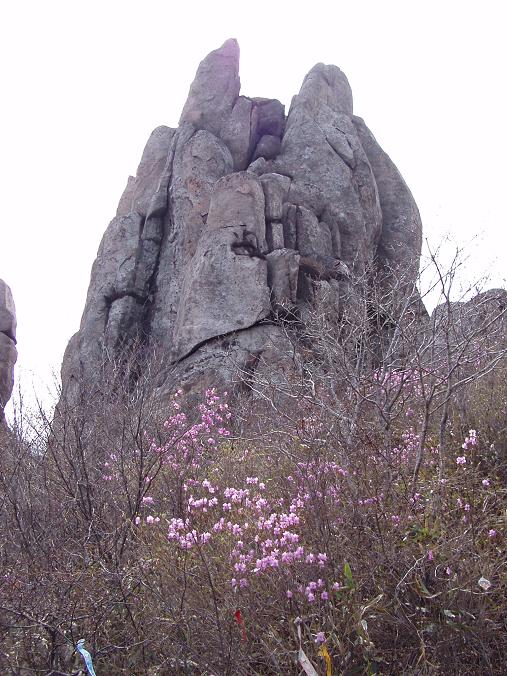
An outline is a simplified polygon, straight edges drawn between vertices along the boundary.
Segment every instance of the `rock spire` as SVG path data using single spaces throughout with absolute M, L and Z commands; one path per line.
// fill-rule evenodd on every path
M 130 177 L 116 214 L 105 232 L 93 268 L 80 330 L 69 342 L 62 369 L 64 394 L 76 398 L 83 378 L 99 371 L 105 360 L 136 339 L 161 354 L 167 375 L 158 385 L 168 392 L 172 387 L 232 380 L 233 365 L 248 371 L 261 361 L 275 364 L 284 335 L 273 320 L 279 308 L 287 308 L 300 318 L 324 290 L 337 313 L 343 310 L 353 282 L 371 268 L 397 270 L 409 288 L 416 280 L 421 244 L 421 222 L 413 196 L 393 163 L 380 147 L 362 119 L 354 116 L 351 87 L 341 69 L 319 63 L 309 71 L 287 115 L 280 101 L 240 95 L 239 50 L 236 40 L 228 40 L 200 63 L 177 129 L 155 128 L 148 141 L 135 177 Z

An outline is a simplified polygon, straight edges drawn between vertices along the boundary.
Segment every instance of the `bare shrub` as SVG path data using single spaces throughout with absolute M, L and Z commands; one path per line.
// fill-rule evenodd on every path
M 354 312 L 327 313 L 326 296 L 333 288 L 316 282 L 322 301 L 298 323 L 280 322 L 288 341 L 299 347 L 292 354 L 292 369 L 274 374 L 259 362 L 256 379 L 248 372 L 248 394 L 206 391 L 196 406 L 179 393 L 162 403 L 152 393 L 159 366 L 126 351 L 121 360 L 107 362 L 95 381 L 83 384 L 81 400 L 70 406 L 61 401 L 54 420 L 40 415 L 29 440 L 14 431 L 2 437 L 0 497 L 2 576 L 0 583 L 0 667 L 5 674 L 71 674 L 83 666 L 74 646 L 83 637 L 100 674 L 297 674 L 300 647 L 322 674 L 329 658 L 335 673 L 502 674 L 507 640 L 505 552 L 507 493 L 505 486 L 505 352 L 502 295 L 479 297 L 475 304 L 455 305 L 446 274 L 438 276 L 445 302 L 429 321 L 416 296 L 405 287 L 357 280 L 345 290 L 356 302 Z

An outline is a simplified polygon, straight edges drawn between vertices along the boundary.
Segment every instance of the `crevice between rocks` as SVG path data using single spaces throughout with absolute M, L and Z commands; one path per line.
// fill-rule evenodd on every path
M 188 352 L 179 358 L 174 360 L 171 364 L 175 366 L 182 363 L 196 353 L 200 349 L 208 344 L 215 341 L 219 342 L 225 339 L 242 333 L 248 331 L 257 326 L 268 325 L 272 325 L 274 324 L 273 320 L 269 320 L 272 314 L 271 312 L 267 317 L 258 319 L 250 325 L 221 334 L 216 335 L 199 342 Z
M 17 343 L 17 341 L 14 334 L 10 331 L 7 331 L 3 330 L 5 331 L 0 331 L 0 333 L 4 335 L 11 340 L 14 344 L 15 346 Z

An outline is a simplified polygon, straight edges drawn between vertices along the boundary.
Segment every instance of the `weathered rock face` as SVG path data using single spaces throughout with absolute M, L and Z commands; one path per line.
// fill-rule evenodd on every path
M 0 279 L 0 423 L 2 422 L 4 409 L 11 395 L 14 382 L 14 367 L 17 358 L 16 341 L 16 315 L 14 303 L 11 291 L 4 281 Z
M 437 306 L 434 310 L 428 323 L 428 329 L 435 337 L 436 352 L 441 351 L 444 356 L 449 346 L 456 351 L 462 350 L 467 353 L 467 358 L 472 352 L 483 365 L 494 360 L 507 349 L 507 290 L 498 288 L 481 292 L 467 301 L 456 301 L 449 304 L 444 303 Z
M 352 93 L 346 77 L 337 67 L 318 64 L 309 72 L 287 115 L 280 101 L 240 96 L 239 48 L 235 40 L 229 40 L 201 62 L 176 130 L 161 126 L 150 136 L 135 178 L 130 177 L 116 215 L 106 231 L 93 266 L 89 290 L 80 330 L 69 342 L 62 369 L 64 395 L 78 397 L 81 380 L 99 371 L 102 363 L 135 338 L 161 354 L 168 369 L 161 388 L 230 379 L 237 365 L 247 374 L 268 359 L 280 369 L 279 355 L 287 341 L 273 320 L 282 307 L 299 316 L 323 291 L 338 314 L 356 281 L 376 269 L 404 274 L 405 290 L 413 291 L 421 245 L 421 225 L 417 207 L 399 172 L 360 118 L 353 116 Z

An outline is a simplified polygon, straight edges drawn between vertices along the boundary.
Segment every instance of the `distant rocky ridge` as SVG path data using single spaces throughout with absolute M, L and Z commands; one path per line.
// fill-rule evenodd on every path
M 72 400 L 78 398 L 82 381 L 100 371 L 102 363 L 136 338 L 158 352 L 167 368 L 165 376 L 156 385 L 168 391 L 176 384 L 184 389 L 217 381 L 230 382 L 235 367 L 252 372 L 260 362 L 273 364 L 274 370 L 287 339 L 274 320 L 281 307 L 299 317 L 323 294 L 338 313 L 345 309 L 355 280 L 371 269 L 393 271 L 404 280 L 403 292 L 411 295 L 418 270 L 421 245 L 421 223 L 417 206 L 403 178 L 362 120 L 353 115 L 352 92 L 345 75 L 335 66 L 318 64 L 306 75 L 299 94 L 294 97 L 287 117 L 280 101 L 240 95 L 239 50 L 236 40 L 229 40 L 200 63 L 177 129 L 158 127 L 149 138 L 135 177 L 130 177 L 116 215 L 105 232 L 93 268 L 81 326 L 68 345 L 62 368 L 63 394 Z
M 0 279 L 0 424 L 3 420 L 4 416 L 4 409 L 11 396 L 14 382 L 14 366 L 17 360 L 16 339 L 16 315 L 14 303 L 11 291 L 5 282 Z
M 500 288 L 495 288 L 482 291 L 465 301 L 453 301 L 448 304 L 442 303 L 435 308 L 427 323 L 428 329 L 435 336 L 435 348 L 446 351 L 448 343 L 455 349 L 467 345 L 474 346 L 478 356 L 482 359 L 492 359 L 497 355 L 504 354 L 507 347 L 507 290 Z

